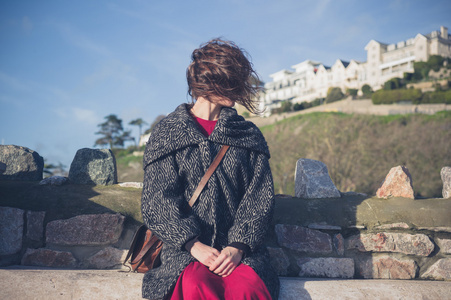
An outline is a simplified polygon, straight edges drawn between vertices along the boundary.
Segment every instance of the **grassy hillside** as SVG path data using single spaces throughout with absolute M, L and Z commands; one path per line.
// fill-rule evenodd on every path
M 268 142 L 272 157 L 270 161 L 275 182 L 276 193 L 294 195 L 294 175 L 296 161 L 301 157 L 323 161 L 327 166 L 331 177 L 337 188 L 344 192 L 349 191 L 363 192 L 373 196 L 392 166 L 406 165 L 411 172 L 416 197 L 441 197 L 442 182 L 440 176 L 440 171 L 443 166 L 451 166 L 451 111 L 429 115 L 397 115 L 387 116 L 357 115 L 337 113 L 312 113 L 295 116 L 261 128 Z M 118 173 L 119 181 L 142 181 L 143 176 L 142 165 L 142 156 L 129 155 L 117 155 Z
M 411 172 L 416 197 L 441 197 L 442 182 L 440 176 L 440 171 L 443 166 L 451 166 L 451 112 L 441 112 L 434 115 L 401 115 L 387 116 L 355 115 L 336 113 L 314 113 L 296 116 L 261 128 L 267 140 L 272 156 L 270 161 L 275 182 L 276 193 L 294 194 L 294 175 L 296 161 L 300 158 L 320 160 L 326 164 L 332 179 L 339 190 L 363 192 L 373 196 L 391 167 L 405 165 Z

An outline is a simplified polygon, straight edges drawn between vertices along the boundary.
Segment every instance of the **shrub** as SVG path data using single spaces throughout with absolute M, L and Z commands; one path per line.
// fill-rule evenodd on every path
M 347 94 L 351 96 L 357 96 L 358 90 L 356 89 L 348 88 L 346 91 Z
M 399 89 L 403 87 L 405 87 L 404 86 L 403 82 L 401 78 L 393 78 L 384 83 L 384 87 L 382 88 L 385 90 L 392 90 Z
M 380 90 L 372 94 L 372 101 L 374 105 L 381 104 L 391 104 L 402 101 L 406 101 L 419 102 L 422 96 L 421 90 L 417 89 L 399 89 L 395 90 Z
M 362 93 L 367 97 L 370 97 L 372 95 L 373 91 L 370 85 L 366 84 L 364 84 L 361 89 Z
M 326 98 L 326 103 L 329 103 L 337 101 L 343 99 L 344 95 L 339 87 L 330 87 L 328 90 Z
M 421 103 L 425 104 L 430 103 L 442 103 L 451 104 L 451 90 L 446 90 L 448 91 L 441 91 L 431 92 L 425 93 L 421 99 Z

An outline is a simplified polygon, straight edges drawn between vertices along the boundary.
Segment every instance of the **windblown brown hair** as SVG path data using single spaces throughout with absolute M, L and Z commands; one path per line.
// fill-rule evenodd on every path
M 191 56 L 191 62 L 187 69 L 188 94 L 193 98 L 203 97 L 211 101 L 211 97 L 218 96 L 225 97 L 242 105 L 249 111 L 253 113 L 259 113 L 257 95 L 261 88 L 259 85 L 260 81 L 258 75 L 254 70 L 246 51 L 240 48 L 233 42 L 217 38 L 201 45 L 200 48 L 194 50 Z

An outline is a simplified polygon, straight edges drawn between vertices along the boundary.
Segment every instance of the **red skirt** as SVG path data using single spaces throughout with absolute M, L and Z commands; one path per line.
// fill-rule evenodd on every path
M 233 299 L 241 300 L 246 299 L 253 299 L 257 300 L 266 299 L 271 300 L 271 297 L 264 283 L 251 267 L 241 264 L 227 277 L 222 277 L 217 275 L 212 272 L 205 266 L 199 262 L 193 262 L 186 267 L 180 276 L 176 284 L 171 300 L 180 300 L 203 299 L 207 300 L 216 299 L 226 300 Z

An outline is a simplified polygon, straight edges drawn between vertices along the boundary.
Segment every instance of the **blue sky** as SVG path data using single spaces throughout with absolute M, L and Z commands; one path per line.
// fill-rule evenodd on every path
M 68 169 L 77 149 L 91 147 L 99 136 L 94 134 L 106 115 L 115 114 L 123 120 L 124 127 L 133 130 L 133 135 L 138 136 L 138 128 L 127 125 L 132 119 L 141 118 L 150 123 L 159 115 L 168 113 L 187 100 L 185 74 L 192 50 L 211 38 L 220 36 L 234 41 L 250 53 L 255 68 L 264 81 L 269 81 L 270 74 L 308 59 L 320 61 L 327 65 L 333 64 L 336 59 L 366 61 L 364 46 L 372 39 L 387 43 L 394 43 L 413 37 L 418 33 L 426 34 L 443 26 L 451 27 L 451 1 L 386 0 L 372 1 L 350 0 L 290 0 L 274 1 L 258 0 L 159 1 L 149 0 L 107 1 L 103 0 L 53 1 L 0 1 L 0 142 L 28 147 L 39 152 L 49 163 L 63 162 Z

